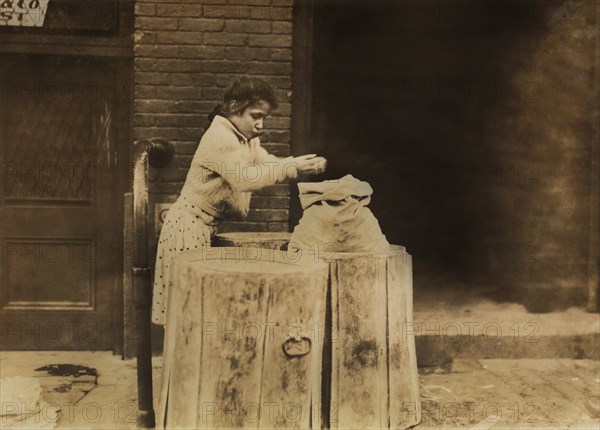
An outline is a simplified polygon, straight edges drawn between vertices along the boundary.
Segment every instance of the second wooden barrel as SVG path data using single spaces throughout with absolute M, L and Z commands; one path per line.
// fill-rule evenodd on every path
M 325 390 L 325 396 L 330 398 L 329 427 L 342 429 L 353 428 L 410 428 L 421 421 L 421 408 L 415 346 L 412 324 L 412 259 L 402 246 L 392 245 L 388 253 L 347 253 L 339 252 L 319 254 L 319 259 L 329 263 L 330 288 L 328 325 L 331 329 L 331 345 L 326 345 L 326 355 L 331 356 L 331 363 L 324 362 L 324 375 L 330 374 L 329 386 Z

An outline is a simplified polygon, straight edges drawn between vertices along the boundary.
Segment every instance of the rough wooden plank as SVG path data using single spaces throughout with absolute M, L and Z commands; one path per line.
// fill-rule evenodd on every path
M 339 281 L 338 264 L 331 263 L 329 270 L 329 283 L 331 314 L 331 324 L 330 343 L 331 357 L 329 382 L 329 386 L 326 387 L 324 395 L 329 394 L 329 404 L 324 410 L 327 421 L 332 428 L 337 428 L 339 413 L 338 409 L 340 402 L 338 394 L 340 365 L 338 365 L 339 361 L 339 346 L 340 338 L 339 329 L 340 325 L 339 314 L 339 288 L 337 288 Z M 330 340 L 326 339 L 326 342 Z
M 385 317 L 379 304 L 380 286 L 377 279 L 377 268 L 372 257 L 359 257 L 349 260 L 341 260 L 337 263 L 339 272 L 338 285 L 339 339 L 334 348 L 339 352 L 334 365 L 339 367 L 338 384 L 337 427 L 345 428 L 386 427 L 388 422 L 381 415 L 381 400 L 379 393 L 388 391 L 385 386 L 381 386 L 380 373 L 380 366 L 385 364 L 385 358 L 380 352 L 385 340 L 380 338 L 379 327 L 381 323 L 380 319 Z
M 198 410 L 198 382 L 201 377 L 201 367 L 200 358 L 202 351 L 203 343 L 193 341 L 202 338 L 202 327 L 197 316 L 202 305 L 202 290 L 194 288 L 170 288 L 174 294 L 169 294 L 168 315 L 176 315 L 180 318 L 167 320 L 167 334 L 165 338 L 165 345 L 170 354 L 171 365 L 170 382 L 171 387 L 177 387 L 177 391 L 171 394 L 168 400 L 167 427 L 187 428 L 196 427 L 196 416 L 188 412 Z M 180 285 L 201 285 L 202 279 L 189 267 L 183 267 L 177 279 Z M 174 295 L 176 300 L 171 300 Z M 174 330 L 170 331 L 173 325 Z
M 412 329 L 413 320 L 412 315 L 412 263 L 411 256 L 403 252 L 387 257 L 387 277 L 389 334 L 388 338 L 390 402 L 389 408 L 390 422 L 389 428 L 407 428 L 415 425 L 421 421 L 421 404 L 420 399 L 414 333 Z
M 171 376 L 172 366 L 179 325 L 172 321 L 167 321 L 165 328 L 164 344 L 163 349 L 163 363 L 159 401 L 156 411 L 156 424 L 157 428 L 168 428 L 173 425 L 174 416 L 172 409 L 174 405 L 173 401 L 169 402 L 169 394 L 171 382 Z M 180 309 L 183 303 L 183 297 L 180 290 L 171 288 L 169 296 L 168 308 Z M 178 279 L 182 274 L 179 260 L 175 259 L 173 263 L 171 279 L 174 285 L 179 283 Z
M 258 406 L 260 404 L 264 331 L 255 332 L 256 327 L 264 327 L 262 323 L 267 320 L 267 297 L 269 290 L 264 279 L 250 279 L 246 277 L 229 277 L 213 275 L 206 275 L 203 284 L 204 293 L 203 304 L 204 317 L 202 322 L 218 330 L 217 335 L 205 336 L 201 361 L 203 365 L 202 380 L 200 389 L 201 421 L 197 424 L 201 427 L 216 428 L 255 428 L 257 424 Z
M 324 333 L 326 277 L 304 277 L 290 277 L 285 282 L 272 283 L 269 304 L 268 321 L 275 323 L 277 327 L 273 337 L 267 336 L 265 340 L 265 350 L 264 361 L 266 366 L 262 381 L 263 387 L 261 402 L 262 410 L 259 428 L 321 428 L 321 410 L 321 368 Z

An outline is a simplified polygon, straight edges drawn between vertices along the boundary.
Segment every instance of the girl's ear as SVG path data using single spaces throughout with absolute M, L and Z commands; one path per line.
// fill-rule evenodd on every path
M 241 104 L 239 101 L 235 100 L 231 100 L 229 103 L 229 111 L 233 114 L 239 114 Z

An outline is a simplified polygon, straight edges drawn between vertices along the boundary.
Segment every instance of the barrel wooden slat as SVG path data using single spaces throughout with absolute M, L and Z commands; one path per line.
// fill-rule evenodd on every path
M 168 303 L 169 308 L 168 312 L 180 314 L 180 318 L 175 322 L 168 321 L 167 330 L 170 336 L 173 332 L 182 334 L 188 339 L 185 350 L 177 348 L 171 352 L 173 366 L 170 375 L 170 385 L 180 387 L 179 392 L 191 394 L 184 396 L 171 396 L 169 403 L 170 407 L 167 424 L 167 428 L 190 428 L 196 426 L 196 416 L 185 412 L 198 410 L 198 397 L 192 393 L 197 392 L 197 382 L 201 377 L 202 370 L 200 366 L 200 359 L 202 352 L 202 342 L 189 342 L 189 339 L 197 338 L 201 340 L 202 332 L 202 325 L 193 323 L 195 316 L 201 309 L 201 303 L 200 296 L 191 294 L 191 292 L 173 288 Z M 192 285 L 197 285 L 201 280 L 197 274 L 183 266 L 177 277 L 179 281 L 184 281 Z M 198 360 L 190 360 L 189 357 L 198 357 Z M 185 354 L 188 359 L 182 359 L 181 354 Z M 168 328 L 172 325 L 174 329 L 172 333 Z M 165 336 L 165 341 L 169 340 Z
M 205 326 L 203 344 L 201 385 L 199 402 L 202 407 L 199 414 L 203 418 L 198 427 L 219 428 L 256 428 L 262 381 L 264 337 L 263 329 L 267 311 L 268 282 L 259 277 L 253 279 L 245 277 L 233 278 L 211 273 L 203 277 L 203 315 L 202 322 Z M 211 332 L 217 331 L 216 335 L 206 333 Z
M 165 343 L 166 369 L 162 370 L 170 387 L 161 393 L 162 424 L 169 428 L 269 428 L 278 427 L 303 428 L 320 427 L 320 420 L 314 421 L 310 413 L 310 404 L 321 390 L 320 377 L 324 315 L 328 265 L 278 251 L 268 250 L 252 256 L 255 261 L 246 261 L 238 248 L 209 248 L 205 250 L 184 252 L 177 257 L 172 278 L 175 282 L 170 290 Z M 311 348 L 305 356 L 286 355 L 282 346 L 286 340 L 282 328 L 298 322 L 301 336 L 311 339 Z M 298 418 L 288 408 L 286 417 L 283 407 L 287 404 L 300 405 L 302 413 Z M 272 403 L 279 403 L 279 411 L 273 408 Z
M 415 346 L 412 323 L 412 289 L 405 286 L 412 286 L 412 258 L 409 254 L 405 254 L 399 258 L 388 258 L 388 315 L 391 315 L 389 326 L 389 371 L 390 400 L 390 428 L 406 428 L 419 422 L 421 414 L 418 386 L 418 378 Z M 404 308 L 406 312 L 398 312 Z
M 381 302 L 386 295 L 379 280 L 376 260 L 368 257 L 349 260 L 340 260 L 338 264 L 338 284 L 331 287 L 338 289 L 338 302 L 339 340 L 333 346 L 333 362 L 338 364 L 342 370 L 339 375 L 337 394 L 337 423 L 340 428 L 354 427 L 363 428 L 368 425 L 383 427 L 382 407 L 387 407 L 387 398 L 382 398 L 386 392 L 382 376 L 387 377 L 385 361 L 385 335 L 381 337 L 381 326 L 385 324 L 386 315 L 382 311 Z
M 260 428 L 319 428 L 321 419 L 320 414 L 321 362 L 324 334 L 324 318 L 326 289 L 316 285 L 305 285 L 301 279 L 296 279 L 285 284 L 274 286 L 271 292 L 268 321 L 276 321 L 279 325 L 272 339 L 269 332 L 265 344 L 265 374 L 264 379 L 269 381 L 264 386 L 261 402 L 263 409 L 261 417 Z M 284 351 L 284 343 L 290 341 L 294 343 L 296 338 L 311 339 L 310 351 L 308 355 L 282 358 Z

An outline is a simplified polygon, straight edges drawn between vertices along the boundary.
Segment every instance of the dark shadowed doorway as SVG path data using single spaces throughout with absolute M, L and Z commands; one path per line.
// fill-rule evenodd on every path
M 597 286 L 597 162 L 597 127 L 591 115 L 597 104 L 597 66 L 594 59 L 596 12 L 594 2 L 572 1 L 513 1 L 484 2 L 471 0 L 429 1 L 341 1 L 307 2 L 296 9 L 296 18 L 312 31 L 296 30 L 295 99 L 295 151 L 320 153 L 329 159 L 329 169 L 322 179 L 338 178 L 348 173 L 371 184 L 375 192 L 370 206 L 390 242 L 404 245 L 415 258 L 415 287 L 426 287 L 425 275 L 437 271 L 465 283 L 469 289 L 501 290 L 498 298 L 523 301 L 529 308 L 542 311 L 570 304 L 584 305 L 590 286 Z

